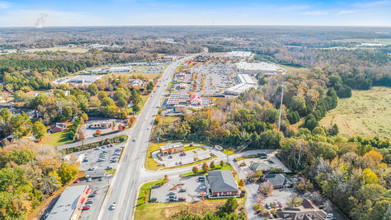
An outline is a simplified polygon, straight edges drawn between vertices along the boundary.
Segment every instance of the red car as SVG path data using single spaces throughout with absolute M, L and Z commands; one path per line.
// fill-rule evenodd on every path
M 178 201 L 182 201 L 186 202 L 186 198 L 182 197 L 180 197 L 179 196 Z
M 84 205 L 83 210 L 89 210 L 90 208 L 90 206 L 85 206 Z
M 283 207 L 281 202 L 277 202 L 277 203 L 280 208 Z
M 77 178 L 74 182 L 75 183 L 77 183 L 81 180 L 78 179 Z

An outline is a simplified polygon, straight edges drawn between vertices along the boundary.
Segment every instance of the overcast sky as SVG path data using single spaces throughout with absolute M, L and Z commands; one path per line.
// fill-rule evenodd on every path
M 0 0 L 0 27 L 14 27 L 42 25 L 47 26 L 123 26 L 146 25 L 265 25 L 321 25 L 354 26 L 391 26 L 391 0 L 369 1 L 334 0 L 314 1 L 303 0 L 291 1 L 269 0 L 239 0 L 235 1 L 227 0 L 100 0 L 14 0 L 4 1 Z

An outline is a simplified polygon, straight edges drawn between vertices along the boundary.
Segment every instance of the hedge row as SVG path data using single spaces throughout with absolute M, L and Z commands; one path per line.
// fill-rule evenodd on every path
M 76 118 L 73 124 L 69 133 L 69 139 L 73 140 L 76 133 L 77 128 L 80 122 L 80 119 L 78 118 Z
M 109 144 L 120 143 L 125 142 L 128 138 L 128 136 L 126 135 L 121 135 L 111 138 L 110 138 L 100 141 L 88 144 L 75 147 L 73 147 L 65 149 L 65 154 L 67 154 L 82 151 L 87 150 Z

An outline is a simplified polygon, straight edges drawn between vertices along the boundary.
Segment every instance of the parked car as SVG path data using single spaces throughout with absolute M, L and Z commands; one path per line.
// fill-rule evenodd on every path
M 206 186 L 201 186 L 200 188 L 201 190 L 205 190 L 206 188 Z
M 180 188 L 179 193 L 186 192 L 186 189 L 181 189 Z
M 107 166 L 106 169 L 107 170 L 109 170 L 114 169 L 110 166 Z
M 280 206 L 280 208 L 283 207 L 282 203 L 281 202 L 277 202 L 279 208 Z
M 116 202 L 113 202 L 111 206 L 110 205 L 110 210 L 114 210 L 116 207 Z
M 172 156 L 171 155 L 167 158 L 172 159 Z
M 88 159 L 86 158 L 82 161 L 84 162 L 88 162 Z
M 88 210 L 92 207 L 88 206 L 85 206 L 84 205 L 83 210 Z
M 100 160 L 99 158 L 97 162 L 104 162 L 106 160 L 102 158 L 100 158 Z
M 95 202 L 92 200 L 90 200 L 85 203 L 87 204 L 93 204 Z
M 266 203 L 265 206 L 265 208 L 269 210 L 271 208 L 269 204 Z
M 92 178 L 87 178 L 87 182 L 91 182 L 92 180 Z
M 81 180 L 78 179 L 77 178 L 74 182 L 75 183 L 77 183 Z
M 176 202 L 177 201 L 176 198 L 169 198 L 169 202 Z
M 156 185 L 151 185 L 153 186 L 150 188 L 154 189 L 159 187 Z
M 186 154 L 187 153 L 183 152 L 183 156 L 186 156 Z
M 156 198 L 152 198 L 148 201 L 151 203 L 153 203 L 157 202 L 157 199 Z
M 179 196 L 178 201 L 182 201 L 186 202 L 186 198 L 184 197 L 180 197 Z
M 94 193 L 88 196 L 91 198 L 93 198 L 97 195 Z
M 104 180 L 103 179 L 103 177 L 101 177 L 97 180 L 100 181 Z
M 134 139 L 131 141 L 135 142 L 136 140 L 136 138 L 132 138 Z
M 198 177 L 198 181 L 203 182 L 205 181 L 205 177 L 201 176 L 202 177 Z

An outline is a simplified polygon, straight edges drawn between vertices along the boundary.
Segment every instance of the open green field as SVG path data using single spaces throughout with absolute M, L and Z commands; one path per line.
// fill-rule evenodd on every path
M 337 108 L 332 110 L 325 115 L 327 116 L 320 121 L 320 125 L 327 127 L 335 123 L 339 128 L 340 135 L 347 137 L 358 135 L 371 137 L 375 136 L 391 138 L 391 88 L 381 87 L 375 87 L 370 90 L 362 91 L 352 91 L 352 97 L 347 99 L 339 99 Z
M 41 140 L 41 143 L 45 145 L 49 145 L 56 146 L 64 145 L 72 142 L 73 141 L 69 139 L 68 134 L 68 129 L 61 132 L 59 132 L 48 135 Z
M 157 220 L 168 219 L 176 213 L 182 210 L 188 210 L 192 214 L 196 214 L 203 217 L 208 213 L 216 211 L 219 208 L 223 207 L 226 202 L 226 199 L 217 199 L 215 200 L 207 200 L 194 203 L 175 202 L 173 203 L 150 203 L 144 204 L 137 206 L 134 219 L 137 220 L 141 220 L 145 219 L 152 220 Z M 240 210 L 244 207 L 245 199 L 243 198 L 236 198 L 239 204 L 239 208 L 236 210 Z

